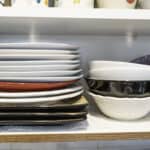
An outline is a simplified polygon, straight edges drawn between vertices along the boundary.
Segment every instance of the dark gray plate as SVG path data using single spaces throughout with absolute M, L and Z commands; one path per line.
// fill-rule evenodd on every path
M 50 120 L 46 119 L 48 120 L 0 120 L 0 125 L 3 126 L 12 126 L 16 125 L 15 126 L 19 125 L 23 126 L 21 125 L 26 126 L 31 126 L 29 125 L 33 126 L 37 126 L 41 125 L 44 126 L 42 125 L 46 126 L 49 125 L 47 126 L 58 125 L 63 125 L 67 124 L 76 123 L 82 121 L 86 119 L 86 117 L 78 117 L 80 118 L 72 119 L 66 119 Z
M 1 119 L 6 120 L 10 119 L 17 120 L 22 120 L 22 118 L 24 119 L 35 120 L 42 119 L 40 120 L 47 119 L 56 119 L 54 120 L 59 119 L 73 119 L 81 117 L 85 117 L 87 115 L 87 111 L 84 111 L 80 112 L 64 112 L 48 113 L 40 113 L 24 112 L 0 112 L 0 121 Z
M 54 104 L 50 103 L 47 103 L 39 105 L 32 104 L 29 106 L 28 104 L 27 106 L 23 105 L 14 105 L 16 104 L 10 105 L 9 104 L 3 105 L 5 104 L 1 105 L 0 106 L 0 111 L 3 111 L 8 112 L 13 110 L 14 111 L 25 112 L 23 111 L 38 112 L 59 112 L 57 111 L 66 112 L 79 111 L 85 109 L 88 105 L 88 104 L 87 100 L 83 97 L 78 96 L 78 97 L 73 98 L 68 100 L 68 99 L 60 101 Z

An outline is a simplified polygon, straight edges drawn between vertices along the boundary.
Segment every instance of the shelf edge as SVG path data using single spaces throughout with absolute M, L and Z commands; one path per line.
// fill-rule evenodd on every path
M 1 143 L 4 142 L 63 142 L 84 141 L 88 141 L 105 140 L 135 140 L 139 139 L 144 140 L 150 139 L 150 132 L 142 132 L 136 133 L 132 132 L 134 133 L 107 133 L 109 134 L 101 133 L 89 133 L 83 134 L 85 133 L 69 134 L 64 134 L 66 133 L 60 134 L 40 134 L 40 132 L 37 136 L 37 134 L 31 134 L 33 135 L 27 134 L 20 134 L 2 135 L 1 133 L 0 137 L 0 141 Z

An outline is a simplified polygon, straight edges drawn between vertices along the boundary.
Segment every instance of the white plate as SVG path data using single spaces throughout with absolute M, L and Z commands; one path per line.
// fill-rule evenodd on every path
M 64 70 L 58 71 L 38 71 L 22 72 L 0 72 L 0 77 L 49 77 L 53 76 L 57 77 L 58 76 L 63 76 L 61 77 L 66 76 L 72 76 L 81 74 L 82 69 L 81 71 L 81 69 L 77 70 L 73 70 L 69 71 Z
M 81 90 L 70 94 L 66 94 L 58 96 L 41 97 L 37 98 L 12 98 L 14 99 L 8 98 L 0 98 L 0 103 L 6 104 L 9 103 L 9 104 L 11 103 L 20 104 L 25 103 L 23 104 L 38 103 L 43 103 L 48 102 L 59 101 L 67 99 L 70 100 L 68 99 L 76 97 L 82 94 L 83 92 L 83 90 Z
M 70 49 L 75 50 L 73 49 L 77 49 L 80 47 L 72 45 L 63 43 L 57 43 L 41 42 L 23 42 L 21 43 L 0 43 L 0 48 L 5 48 L 10 49 L 8 48 L 12 49 L 16 48 L 20 49 L 19 48 L 25 49 L 29 48 L 34 49 L 42 49 L 40 48 L 45 49 Z
M 70 65 L 74 64 L 78 65 L 80 64 L 80 60 L 36 60 L 32 61 L 28 60 L 24 61 L 14 61 L 16 60 L 12 61 L 6 61 L 8 60 L 4 61 L 1 61 L 0 59 L 0 65 L 5 66 L 9 66 L 7 65 L 11 66 L 16 65 L 16 66 L 25 65 Z
M 77 50 L 62 50 L 64 49 L 60 50 L 58 50 L 54 49 L 56 50 L 52 49 L 50 50 L 44 49 L 0 49 L 0 56 L 1 54 L 4 55 L 4 54 L 7 55 L 5 54 L 11 55 L 15 55 L 13 54 L 20 55 L 28 55 L 26 54 L 30 55 L 29 54 L 31 55 L 36 54 L 41 55 L 45 54 L 44 55 L 48 54 L 46 55 L 59 54 L 77 54 L 81 53 Z
M 80 67 L 80 65 L 76 64 L 74 65 L 39 65 L 23 66 L 0 66 L 0 72 L 10 72 L 12 71 L 14 72 L 25 71 L 23 72 L 28 71 L 53 71 L 60 70 L 58 71 L 63 70 L 73 70 Z
M 78 80 L 82 78 L 84 76 L 82 75 L 76 75 L 78 76 L 64 77 L 0 77 L 0 81 L 4 81 L 19 82 L 58 82 L 69 81 Z
M 18 59 L 21 60 L 19 59 L 37 60 L 41 59 L 54 60 L 70 60 L 79 59 L 80 57 L 80 55 L 66 54 L 17 54 L 13 53 L 15 54 L 11 54 L 7 53 L 9 54 L 0 54 L 0 59 L 4 60 L 7 59 L 14 59 L 12 60 L 16 59 L 14 60 Z
M 3 98 L 1 97 L 8 98 L 18 98 L 25 97 L 23 98 L 28 97 L 37 97 L 48 96 L 52 96 L 65 94 L 69 93 L 68 94 L 73 92 L 80 91 L 84 88 L 81 86 L 73 86 L 68 88 L 57 90 L 44 91 L 32 92 L 0 92 L 0 97 Z

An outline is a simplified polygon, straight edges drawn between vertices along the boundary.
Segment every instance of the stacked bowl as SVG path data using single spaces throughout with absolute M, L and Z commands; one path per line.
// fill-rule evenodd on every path
M 150 111 L 150 67 L 146 65 L 137 64 L 125 62 L 109 61 L 92 61 L 90 64 L 89 76 L 86 79 L 90 90 L 89 93 L 94 99 L 96 103 L 102 112 L 109 117 L 121 120 L 132 120 L 139 119 L 147 115 Z
M 86 119 L 87 111 L 87 106 L 88 104 L 86 100 L 82 95 L 83 91 L 83 88 L 79 82 L 82 77 L 82 71 L 80 67 L 80 53 L 78 47 L 67 44 L 59 43 L 1 43 L 0 46 L 0 125 L 54 125 L 70 123 L 81 121 Z

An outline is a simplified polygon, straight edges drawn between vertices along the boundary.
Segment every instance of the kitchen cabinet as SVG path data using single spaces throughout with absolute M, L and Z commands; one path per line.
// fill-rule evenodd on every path
M 48 8 L 40 8 L 24 10 L 25 9 L 4 8 L 0 8 L 0 42 L 31 41 L 62 42 L 74 44 L 80 46 L 82 66 L 86 75 L 88 68 L 88 61 L 97 59 L 106 60 L 116 60 L 129 61 L 139 56 L 142 56 L 150 53 L 150 46 L 149 42 L 150 38 L 150 10 L 117 10 L 95 9 L 86 9 L 82 10 L 76 9 Z M 150 115 L 140 121 L 124 122 L 110 119 L 100 114 L 97 109 L 91 98 L 89 96 L 90 106 L 90 112 L 88 116 L 87 122 L 76 124 L 72 126 L 50 127 L 0 127 L 0 142 L 58 142 L 102 140 L 111 140 L 150 139 Z M 84 80 L 82 84 L 85 84 Z

